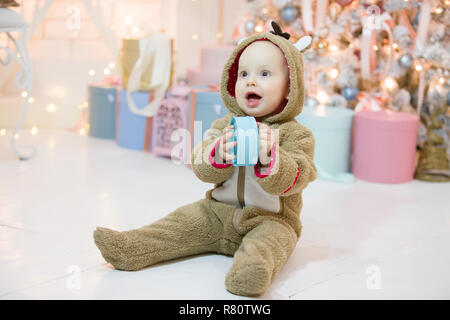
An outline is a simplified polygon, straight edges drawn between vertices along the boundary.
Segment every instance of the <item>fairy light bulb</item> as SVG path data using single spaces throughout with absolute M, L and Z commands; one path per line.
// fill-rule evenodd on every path
M 338 50 L 338 47 L 335 45 L 333 44 L 329 46 L 329 50 L 334 52 Z
M 104 71 L 104 75 L 109 75 L 110 73 L 110 69 L 109 68 L 105 68 Z
M 115 63 L 114 62 L 110 62 L 108 65 L 108 66 L 110 69 L 114 69 L 115 67 Z
M 35 99 L 33 97 L 29 97 L 28 99 L 28 103 L 32 104 L 33 102 L 34 104 Z
M 440 7 L 439 7 L 435 9 L 435 13 L 439 14 L 443 12 L 443 9 Z
M 35 126 L 34 125 L 31 129 L 31 135 L 35 135 L 33 136 L 37 135 L 38 131 L 38 128 Z
M 317 94 L 317 100 L 318 100 L 320 104 L 326 104 L 328 102 L 329 98 L 328 94 L 325 91 L 319 90 Z
M 396 89 L 398 84 L 397 83 L 395 79 L 391 77 L 387 77 L 386 79 L 385 77 L 384 83 L 385 87 L 389 90 L 393 90 Z
M 395 49 L 399 48 L 398 47 L 398 44 L 397 43 L 393 43 L 392 47 Z
M 256 32 L 261 33 L 263 31 L 263 27 L 261 25 L 257 25 L 255 28 L 255 30 Z
M 418 64 L 418 66 L 417 64 L 415 68 L 416 70 L 417 71 L 422 71 L 423 69 L 422 65 Z
M 125 19 L 125 24 L 127 25 L 131 25 L 133 22 L 133 20 L 131 16 L 126 16 Z
M 26 91 L 22 91 L 21 94 L 22 97 L 25 98 L 28 96 L 28 92 Z
M 46 111 L 50 113 L 52 113 L 56 112 L 57 108 L 55 104 L 50 104 L 46 107 Z
M 84 128 L 80 128 L 79 131 L 80 136 L 81 135 L 85 135 L 86 133 L 86 129 Z
M 6 134 L 6 129 L 2 128 L 1 130 L 0 128 L 0 136 L 5 136 Z
M 197 34 L 193 34 L 195 35 L 192 35 L 192 39 L 194 40 L 198 40 L 198 38 L 199 38 Z
M 92 69 L 88 71 L 89 76 L 94 76 L 95 74 L 95 70 Z
M 339 72 L 338 69 L 334 68 L 332 70 L 331 68 L 330 74 L 329 72 L 330 77 L 334 79 L 337 78 L 338 74 L 339 76 Z
M 441 78 L 440 76 L 439 81 L 441 84 L 444 84 L 445 80 L 442 76 Z
M 373 48 L 375 51 L 379 51 L 377 50 L 379 49 L 377 45 L 374 45 Z

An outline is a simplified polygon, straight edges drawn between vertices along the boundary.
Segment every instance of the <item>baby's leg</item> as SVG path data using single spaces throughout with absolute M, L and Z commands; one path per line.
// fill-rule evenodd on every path
M 264 293 L 270 284 L 273 278 L 285 263 L 295 248 L 298 239 L 296 234 L 292 228 L 272 220 L 265 220 L 245 235 L 239 248 L 235 253 L 233 264 L 226 277 L 226 288 L 231 292 L 238 295 L 249 296 L 258 296 Z
M 96 244 L 105 260 L 113 265 L 116 269 L 125 270 L 137 270 L 156 263 L 191 255 L 217 250 L 217 243 L 222 233 L 222 224 L 211 209 L 207 199 L 203 199 L 194 203 L 180 207 L 165 217 L 151 224 L 138 229 L 121 232 L 99 227 L 94 232 L 94 239 Z

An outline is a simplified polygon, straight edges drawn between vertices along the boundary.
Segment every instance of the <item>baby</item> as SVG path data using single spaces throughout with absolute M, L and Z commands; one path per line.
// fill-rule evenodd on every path
M 310 131 L 298 123 L 295 118 L 302 110 L 304 98 L 303 69 L 302 51 L 310 44 L 302 39 L 295 44 L 289 41 L 289 34 L 283 32 L 274 24 L 275 32 L 256 34 L 246 39 L 235 49 L 224 68 L 221 85 L 221 98 L 230 112 L 223 118 L 216 120 L 205 135 L 205 139 L 195 147 L 192 156 L 192 168 L 197 177 L 205 182 L 214 183 L 214 188 L 206 192 L 205 198 L 177 209 L 165 217 L 149 225 L 133 230 L 121 232 L 99 227 L 94 232 L 95 242 L 106 261 L 121 270 L 137 270 L 159 262 L 202 253 L 211 252 L 234 256 L 233 264 L 226 277 L 225 284 L 227 289 L 234 294 L 248 296 L 258 296 L 264 293 L 277 273 L 285 263 L 293 251 L 301 233 L 300 213 L 302 205 L 302 190 L 316 178 L 317 173 L 313 162 L 314 140 Z M 258 122 L 260 145 L 258 164 L 252 167 L 236 167 L 231 164 L 233 157 L 228 151 L 235 143 L 230 141 L 232 134 L 231 119 L 235 116 L 254 116 Z

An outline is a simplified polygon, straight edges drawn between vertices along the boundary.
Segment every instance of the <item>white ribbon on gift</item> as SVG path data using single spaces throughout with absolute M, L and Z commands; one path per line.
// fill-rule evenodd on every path
M 362 17 L 363 21 L 363 27 L 361 45 L 361 73 L 363 79 L 369 79 L 373 77 L 372 73 L 376 65 L 376 58 L 374 49 L 375 39 L 375 31 L 384 30 L 388 33 L 389 43 L 389 54 L 388 61 L 382 73 L 378 77 L 379 81 L 383 79 L 389 74 L 392 66 L 393 54 L 393 50 L 392 46 L 393 42 L 393 36 L 389 24 L 392 20 L 391 16 L 386 11 L 381 15 L 366 14 Z
M 127 98 L 129 109 L 134 113 L 143 116 L 150 117 L 154 115 L 158 107 L 165 96 L 165 93 L 169 85 L 171 72 L 171 42 L 169 36 L 165 34 L 155 34 L 150 37 L 139 39 L 139 48 L 140 54 L 129 76 L 127 87 Z M 153 63 L 150 85 L 150 90 L 153 94 L 153 100 L 147 105 L 139 110 L 132 99 L 132 93 L 140 90 L 141 79 L 144 72 L 150 63 Z

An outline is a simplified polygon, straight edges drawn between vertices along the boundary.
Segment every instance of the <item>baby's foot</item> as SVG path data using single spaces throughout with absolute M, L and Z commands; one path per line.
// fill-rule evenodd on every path
M 93 234 L 94 240 L 102 255 L 107 262 L 113 265 L 116 269 L 123 270 L 134 271 L 140 268 L 134 263 L 132 258 L 129 253 L 129 241 L 125 234 L 106 228 L 101 227 L 97 227 Z
M 226 277 L 225 283 L 227 290 L 236 295 L 247 296 L 253 297 L 262 295 L 270 285 L 272 274 L 270 266 L 259 259 L 248 255 L 235 255 L 234 262 Z

